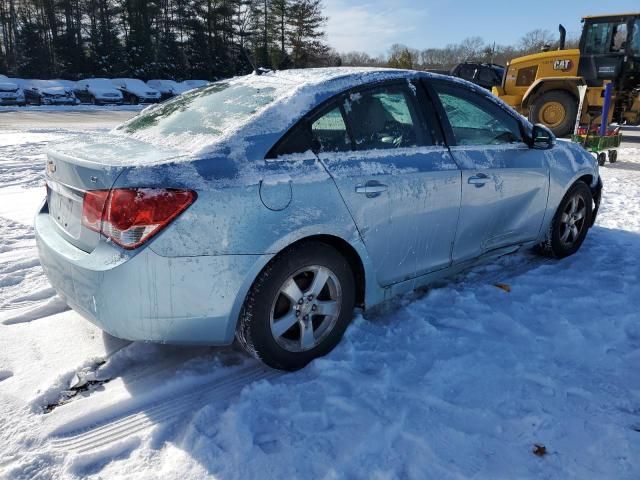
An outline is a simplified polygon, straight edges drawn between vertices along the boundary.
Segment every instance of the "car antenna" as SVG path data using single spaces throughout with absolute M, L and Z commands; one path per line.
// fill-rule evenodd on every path
M 256 66 L 252 60 L 246 49 L 245 49 L 243 45 L 239 44 L 238 45 L 247 60 L 251 66 L 253 70 L 253 74 L 260 75 L 264 72 L 262 72 Z

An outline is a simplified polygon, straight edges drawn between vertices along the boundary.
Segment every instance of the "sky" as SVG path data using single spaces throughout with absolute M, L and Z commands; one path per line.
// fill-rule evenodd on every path
M 442 47 L 451 43 L 458 43 L 469 36 L 481 36 L 486 43 L 515 44 L 524 33 L 539 28 L 557 32 L 558 24 L 562 23 L 567 29 L 569 35 L 578 36 L 581 30 L 580 20 L 583 16 L 604 13 L 640 12 L 640 2 L 633 0 L 596 1 L 592 0 L 528 0 L 523 1 L 507 0 L 486 1 L 462 0 L 397 0 L 393 1 L 375 0 L 323 0 L 326 14 L 329 18 L 326 29 L 328 43 L 341 53 L 355 50 L 366 52 L 374 56 L 385 53 L 393 43 L 400 43 L 416 48 Z

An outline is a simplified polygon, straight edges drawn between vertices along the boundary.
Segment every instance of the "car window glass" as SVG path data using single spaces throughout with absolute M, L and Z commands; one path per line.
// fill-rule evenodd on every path
M 434 143 L 428 139 L 415 106 L 412 93 L 403 86 L 388 86 L 351 94 L 345 102 L 345 109 L 353 133 L 356 149 L 360 150 L 377 149 L 386 149 L 424 145 L 429 145 Z
M 268 154 L 266 158 L 276 158 L 280 156 L 313 151 L 317 153 L 322 152 L 338 152 L 351 150 L 351 140 L 343 117 L 339 107 L 329 107 L 329 111 L 325 111 L 314 119 L 306 118 L 302 120 L 288 132 L 278 146 Z
M 632 50 L 635 55 L 639 55 L 640 53 L 640 19 L 637 19 L 634 26 L 633 31 L 631 43 Z
M 485 145 L 508 144 L 522 141 L 519 124 L 517 120 L 487 99 L 472 91 L 446 85 L 438 84 L 435 87 L 452 128 L 456 143 L 460 145 Z
M 472 66 L 461 66 L 459 72 L 459 77 L 460 77 L 467 80 L 473 80 L 476 70 L 476 68 Z
M 337 152 L 351 150 L 351 142 L 347 132 L 347 128 L 340 109 L 337 107 L 326 113 L 312 123 L 311 128 L 313 145 L 315 151 L 330 152 Z
M 489 68 L 480 68 L 478 77 L 480 81 L 488 83 L 494 83 L 496 80 L 496 76 L 493 71 Z

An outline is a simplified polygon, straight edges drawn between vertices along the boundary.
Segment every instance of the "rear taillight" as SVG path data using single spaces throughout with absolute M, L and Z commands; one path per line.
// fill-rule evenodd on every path
M 123 248 L 132 249 L 140 246 L 165 227 L 196 200 L 196 193 L 189 190 L 138 188 L 125 189 L 101 190 L 89 191 L 84 194 L 82 222 L 87 228 L 101 233 Z

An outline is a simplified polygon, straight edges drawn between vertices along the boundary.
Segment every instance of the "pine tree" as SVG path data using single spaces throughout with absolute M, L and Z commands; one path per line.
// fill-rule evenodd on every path
M 324 37 L 324 33 L 322 29 L 327 19 L 322 14 L 322 7 L 321 0 L 295 0 L 291 3 L 290 14 L 288 19 L 289 33 L 289 39 L 291 46 L 291 54 L 293 66 L 301 68 L 318 65 L 329 50 L 328 46 L 322 41 Z

